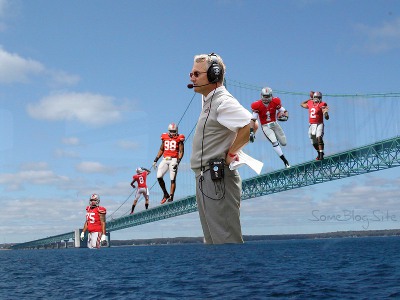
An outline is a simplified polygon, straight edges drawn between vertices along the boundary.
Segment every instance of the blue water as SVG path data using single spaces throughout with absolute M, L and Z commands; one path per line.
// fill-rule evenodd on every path
M 216 299 L 265 299 L 270 298 L 293 299 L 400 299 L 400 237 L 383 237 L 381 238 L 358 238 L 249 242 L 242 245 L 229 245 L 209 246 L 201 244 L 104 248 L 99 250 L 81 249 L 27 250 L 0 251 L 0 299 Z

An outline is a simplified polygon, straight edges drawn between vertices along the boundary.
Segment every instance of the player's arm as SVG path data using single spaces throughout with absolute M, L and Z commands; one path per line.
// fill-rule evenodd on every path
M 134 182 L 136 181 L 134 178 L 130 184 L 132 187 L 133 188 L 135 188 Z
M 87 230 L 87 220 L 86 220 L 83 227 L 82 232 L 88 231 Z
M 81 241 L 83 241 L 85 237 L 85 231 L 87 231 L 87 220 L 86 220 L 83 227 L 80 237 Z
M 282 106 L 281 106 L 279 110 L 280 113 L 282 113 L 282 115 L 286 117 L 285 119 L 287 120 L 289 118 L 289 114 L 287 110 Z
M 303 108 L 308 109 L 308 103 L 309 99 L 306 100 L 302 102 L 301 102 L 300 106 Z
M 329 108 L 328 106 L 324 106 L 323 108 L 322 106 L 322 111 L 325 119 L 328 120 L 329 120 L 329 113 L 328 115 Z
M 162 155 L 163 155 L 164 151 L 164 142 L 162 139 L 161 145 L 152 165 L 155 170 L 156 168 L 156 166 L 157 162 Z
M 178 156 L 177 163 L 179 164 L 184 155 L 184 144 L 181 140 L 181 142 L 179 142 L 179 147 Z
M 155 162 L 157 162 L 159 158 L 163 155 L 164 151 L 164 140 L 163 142 L 162 140 L 161 145 L 154 161 Z
M 100 220 L 101 222 L 101 226 L 103 235 L 107 234 L 106 233 L 106 213 L 99 213 Z
M 259 112 L 257 109 L 253 109 L 253 106 L 252 109 L 252 115 L 250 123 L 250 142 L 254 142 L 255 137 L 255 133 L 258 129 L 258 121 L 257 121 L 259 117 Z

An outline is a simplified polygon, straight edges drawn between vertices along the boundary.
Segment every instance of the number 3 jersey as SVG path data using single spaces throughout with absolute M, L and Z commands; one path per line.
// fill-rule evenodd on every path
M 100 218 L 100 214 L 106 214 L 106 208 L 102 207 L 101 206 L 92 208 L 88 205 L 86 208 L 87 214 L 86 212 L 86 216 L 88 231 L 91 232 L 101 232 L 102 230 Z
M 174 136 L 171 136 L 167 133 L 163 133 L 161 136 L 161 140 L 163 141 L 164 149 L 163 156 L 166 157 L 176 158 L 178 157 L 179 149 L 179 143 L 185 141 L 185 137 L 183 134 L 179 134 Z

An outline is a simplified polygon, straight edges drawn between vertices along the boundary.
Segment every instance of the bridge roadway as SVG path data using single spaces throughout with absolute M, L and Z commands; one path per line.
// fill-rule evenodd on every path
M 311 161 L 301 164 L 293 166 L 289 169 L 284 169 L 243 180 L 242 187 L 242 200 L 250 199 L 284 191 L 363 174 L 400 166 L 400 137 L 380 141 L 363 147 L 357 148 L 326 157 L 323 161 Z M 161 206 L 156 207 L 127 216 L 111 220 L 107 222 L 107 231 L 110 232 L 122 229 L 177 216 L 197 211 L 197 206 L 195 196 L 189 196 Z M 13 249 L 24 249 L 44 247 L 64 241 L 75 238 L 75 232 L 71 232 L 15 245 L 14 244 Z

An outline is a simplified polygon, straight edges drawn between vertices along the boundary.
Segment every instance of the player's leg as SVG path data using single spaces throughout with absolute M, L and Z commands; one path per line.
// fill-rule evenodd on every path
M 148 188 L 145 188 L 144 192 L 143 193 L 143 194 L 145 198 L 145 208 L 148 209 L 149 203 L 149 192 Z
M 314 148 L 317 152 L 317 156 L 316 160 L 320 159 L 319 158 L 319 150 L 318 141 L 316 135 L 317 128 L 317 124 L 310 124 L 309 127 L 308 133 L 310 141 Z
M 169 195 L 166 189 L 165 183 L 163 179 L 164 174 L 166 173 L 169 168 L 169 165 L 167 160 L 163 159 L 160 164 L 157 171 L 157 179 L 162 190 L 164 195 L 163 199 L 161 200 L 161 204 L 165 203 L 165 202 L 169 197 Z
M 272 129 L 268 128 L 269 127 L 265 125 L 261 127 L 263 128 L 262 129 L 266 138 L 270 141 L 272 145 L 274 150 L 284 163 L 285 167 L 288 168 L 291 166 L 285 157 L 278 141 L 275 133 Z M 286 137 L 285 140 L 286 142 Z
M 287 144 L 286 136 L 281 126 L 277 123 L 273 130 L 275 133 L 277 139 L 282 146 L 286 146 Z
M 168 199 L 168 202 L 172 202 L 173 200 L 174 195 L 176 187 L 176 179 L 178 171 L 178 168 L 175 168 L 176 164 L 177 166 L 177 159 L 175 158 L 173 158 L 169 166 L 169 170 L 171 183 L 170 191 L 170 195 Z
M 320 124 L 318 124 L 316 132 L 316 137 L 318 145 L 318 160 L 323 160 L 324 158 L 324 143 L 323 139 L 324 133 L 324 124 L 322 123 Z
M 100 232 L 90 232 L 88 235 L 88 248 L 93 249 L 100 248 L 100 241 L 101 237 Z
M 133 214 L 134 210 L 140 196 L 140 192 L 139 190 L 141 189 L 137 188 L 135 195 L 135 198 L 131 208 L 131 213 L 129 214 Z

